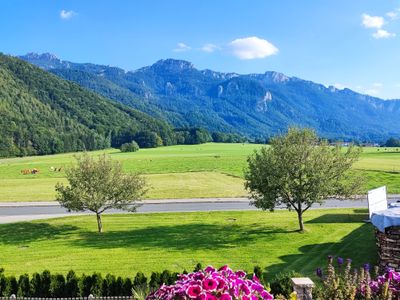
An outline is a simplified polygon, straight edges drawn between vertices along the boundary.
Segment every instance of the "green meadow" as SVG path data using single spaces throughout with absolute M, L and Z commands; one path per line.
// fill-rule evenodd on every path
M 304 213 L 306 232 L 299 234 L 296 214 L 288 211 L 265 212 L 259 211 L 233 212 L 160 213 L 152 214 L 116 214 L 103 216 L 104 231 L 101 235 L 97 233 L 95 216 L 77 216 L 47 220 L 0 225 L 0 262 L 6 273 L 16 275 L 47 270 L 66 274 L 68 270 L 73 269 L 78 273 L 90 273 L 96 271 L 104 274 L 109 272 L 115 275 L 132 276 L 138 271 L 146 273 L 168 269 L 173 271 L 191 270 L 197 262 L 219 266 L 229 263 L 232 268 L 251 271 L 256 264 L 264 268 L 269 276 L 284 271 L 295 270 L 309 276 L 313 275 L 315 268 L 326 266 L 326 256 L 333 255 L 353 259 L 353 265 L 360 266 L 367 262 L 375 265 L 377 259 L 373 226 L 362 221 L 367 217 L 367 210 L 341 209 L 311 210 Z
M 246 166 L 246 159 L 254 150 L 259 149 L 263 145 L 245 144 L 223 144 L 209 143 L 198 145 L 183 145 L 146 149 L 133 153 L 122 153 L 117 149 L 112 149 L 91 152 L 91 155 L 108 154 L 114 159 L 121 161 L 125 170 L 129 172 L 138 172 L 143 174 L 147 177 L 150 188 L 147 198 L 152 199 L 177 198 L 237 197 L 247 196 L 243 186 L 243 173 Z M 0 201 L 47 201 L 54 200 L 54 186 L 58 181 L 65 182 L 64 169 L 73 162 L 74 153 L 29 157 L 0 159 Z M 390 194 L 400 193 L 400 153 L 398 149 L 382 148 L 364 148 L 360 161 L 355 164 L 354 170 L 363 174 L 366 179 L 365 191 L 371 188 L 383 185 L 387 185 Z M 22 175 L 20 170 L 38 168 L 40 172 L 34 175 Z M 50 167 L 62 168 L 61 172 L 52 172 Z

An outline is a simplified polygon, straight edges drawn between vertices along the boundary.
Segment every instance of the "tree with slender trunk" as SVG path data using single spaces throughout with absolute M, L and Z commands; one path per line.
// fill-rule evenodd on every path
M 69 185 L 65 186 L 61 183 L 57 183 L 55 188 L 57 193 L 57 201 L 64 207 L 72 211 L 90 211 L 96 213 L 98 232 L 102 233 L 103 229 L 101 216 L 104 211 L 111 209 L 119 209 L 134 212 L 139 205 L 138 203 L 147 191 L 145 178 L 138 174 L 125 174 L 122 169 L 121 162 L 112 161 L 106 154 L 100 156 L 96 159 L 85 153 L 76 157 L 76 164 L 66 169 L 66 175 Z
M 284 205 L 290 210 L 294 209 L 297 213 L 300 231 L 304 231 L 303 214 L 315 203 L 322 204 L 324 199 L 341 199 L 352 198 L 360 192 L 363 181 L 361 177 L 356 175 L 350 171 L 353 164 L 359 157 L 361 148 L 352 146 L 343 149 L 339 146 L 330 146 L 325 140 L 320 140 L 314 131 L 309 129 L 290 128 L 286 135 L 278 136 L 272 139 L 269 147 L 263 147 L 248 158 L 248 168 L 245 172 L 245 187 L 250 193 L 253 205 L 264 210 L 273 211 L 277 205 Z

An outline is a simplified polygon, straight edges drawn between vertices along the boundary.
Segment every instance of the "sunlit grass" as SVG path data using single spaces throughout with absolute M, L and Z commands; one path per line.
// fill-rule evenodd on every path
M 209 143 L 200 145 L 182 145 L 149 149 L 143 149 L 134 153 L 122 153 L 117 149 L 90 152 L 91 155 L 99 155 L 106 152 L 114 159 L 121 161 L 125 170 L 129 172 L 139 172 L 145 174 L 157 174 L 148 177 L 153 187 L 147 198 L 228 197 L 235 197 L 239 195 L 244 195 L 243 186 L 243 172 L 246 167 L 246 159 L 255 149 L 259 149 L 263 145 L 245 144 L 223 144 Z M 51 172 L 51 166 L 64 169 L 74 161 L 73 153 L 66 154 L 4 159 L 0 159 L 0 201 L 27 201 L 54 200 L 54 184 L 64 177 L 64 172 Z M 400 193 L 400 152 L 389 148 L 370 148 L 364 148 L 360 160 L 354 165 L 354 170 L 363 174 L 367 180 L 364 190 L 387 184 L 389 193 Z M 38 168 L 41 173 L 34 175 L 22 175 L 20 170 Z
M 295 270 L 306 275 L 312 275 L 316 267 L 325 265 L 327 255 L 337 255 L 352 258 L 355 266 L 368 262 L 372 264 L 376 263 L 376 253 L 373 226 L 362 221 L 366 218 L 366 210 L 339 209 L 337 210 L 312 210 L 304 213 L 306 233 L 296 232 L 298 226 L 295 212 L 279 211 L 273 213 L 260 211 L 228 212 L 169 213 L 149 214 L 103 215 L 104 234 L 96 233 L 96 221 L 94 216 L 82 216 L 13 224 L 0 225 L 0 266 L 5 268 L 7 274 L 15 274 L 30 273 L 47 269 L 53 272 L 65 273 L 72 268 L 79 273 L 101 272 L 105 273 L 109 272 L 117 275 L 132 276 L 138 271 L 148 272 L 169 269 L 173 271 L 191 270 L 197 262 L 219 266 L 227 264 L 236 269 L 243 269 L 251 271 L 255 264 L 265 268 L 270 275 L 287 270 Z

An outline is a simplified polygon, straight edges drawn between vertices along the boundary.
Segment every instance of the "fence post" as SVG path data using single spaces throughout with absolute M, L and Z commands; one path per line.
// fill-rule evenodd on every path
M 313 281 L 309 278 L 291 278 L 292 283 L 293 285 L 293 289 L 297 296 L 297 300 L 312 300 L 312 290 L 315 285 Z

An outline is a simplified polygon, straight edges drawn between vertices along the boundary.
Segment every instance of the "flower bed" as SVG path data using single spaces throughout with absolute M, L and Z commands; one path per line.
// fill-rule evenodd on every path
M 344 299 L 351 300 L 355 299 L 388 300 L 400 299 L 400 272 L 397 272 L 393 269 L 389 268 L 381 275 L 378 274 L 378 266 L 374 271 L 372 276 L 370 270 L 370 265 L 366 264 L 358 270 L 351 267 L 351 260 L 347 259 L 345 263 L 343 258 L 338 257 L 336 265 L 333 262 L 333 256 L 328 256 L 328 268 L 324 271 L 319 267 L 315 273 L 322 279 L 322 287 L 316 293 L 316 299 L 326 300 L 337 299 Z
M 263 286 L 255 275 L 250 279 L 246 277 L 246 273 L 242 271 L 233 271 L 227 266 L 222 267 L 218 270 L 210 266 L 202 270 L 188 274 L 178 275 L 178 279 L 174 285 L 163 285 L 155 292 L 149 295 L 146 299 L 149 300 L 196 299 L 203 300 L 227 300 L 240 299 L 242 300 L 273 299 L 273 297 Z

